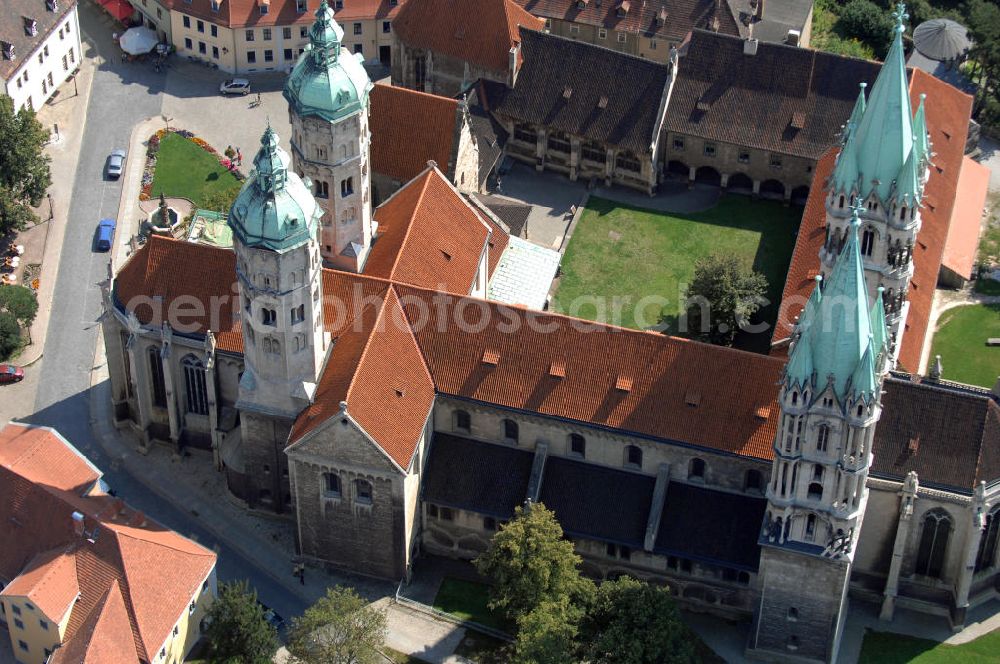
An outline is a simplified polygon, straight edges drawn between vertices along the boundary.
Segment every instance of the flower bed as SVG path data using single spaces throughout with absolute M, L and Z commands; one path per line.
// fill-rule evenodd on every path
M 160 129 L 146 141 L 146 160 L 143 171 L 139 200 L 148 201 L 152 197 L 157 163 L 164 138 L 168 135 L 172 134 L 189 141 L 217 159 L 219 165 L 239 181 L 243 180 L 246 176 L 237 168 L 233 167 L 231 160 L 219 152 L 202 138 L 195 136 L 192 132 L 181 129 Z M 167 192 L 166 196 L 172 196 L 175 192 Z

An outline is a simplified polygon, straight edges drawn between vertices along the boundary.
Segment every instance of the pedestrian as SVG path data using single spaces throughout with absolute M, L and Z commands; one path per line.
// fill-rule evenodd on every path
M 237 161 L 238 165 L 242 165 L 242 155 L 241 151 L 239 147 L 237 147 L 236 150 L 237 157 Z
M 304 581 L 305 571 L 304 566 L 299 568 L 299 575 L 300 585 L 304 585 Z

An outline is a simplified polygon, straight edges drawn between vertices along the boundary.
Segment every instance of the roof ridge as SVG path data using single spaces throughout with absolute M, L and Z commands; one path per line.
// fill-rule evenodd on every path
M 667 68 L 669 65 L 613 49 L 613 48 L 569 38 L 564 36 L 533 29 L 529 27 L 522 27 L 520 30 L 522 41 L 526 41 L 525 37 L 529 35 L 557 40 L 583 48 L 592 48 L 601 50 L 611 54 L 643 63 L 648 66 Z
M 214 553 L 199 543 L 185 537 L 176 531 L 165 529 L 163 533 L 169 533 L 190 542 L 202 551 L 195 553 L 166 543 L 143 537 L 139 537 L 132 533 L 121 530 L 119 528 L 130 528 L 139 530 L 138 526 L 130 526 L 126 523 L 119 524 L 119 523 L 101 521 L 100 524 L 113 531 L 117 536 L 162 547 L 181 553 L 191 555 L 215 557 Z M 162 525 L 158 522 L 149 520 L 158 525 Z
M 391 284 L 389 289 L 396 296 L 399 309 L 402 314 L 405 325 L 407 335 L 412 341 L 420 358 L 420 363 L 430 383 L 435 391 L 437 391 L 437 386 L 420 343 L 407 315 L 403 306 L 401 297 L 397 290 L 397 284 Z
M 449 103 L 450 105 L 457 106 L 459 101 L 453 98 L 404 87 L 379 82 L 374 84 L 375 88 L 390 89 L 394 91 L 436 100 Z
M 409 184 L 413 184 L 418 178 L 424 177 L 420 192 L 409 215 L 409 221 L 398 250 L 388 273 L 389 275 L 388 280 L 393 281 L 396 270 L 404 253 L 413 228 L 413 220 L 416 212 L 422 204 L 430 179 L 430 172 L 435 169 L 429 164 L 422 173 L 415 177 Z
M 377 315 L 370 330 L 368 331 L 364 346 L 351 375 L 351 379 L 344 397 L 344 402 L 349 405 L 352 394 L 354 391 L 359 372 L 359 368 L 363 365 L 365 361 L 373 341 L 383 322 L 383 317 L 388 306 L 389 298 L 383 297 L 379 306 L 379 310 Z M 391 285 L 387 292 L 394 292 Z

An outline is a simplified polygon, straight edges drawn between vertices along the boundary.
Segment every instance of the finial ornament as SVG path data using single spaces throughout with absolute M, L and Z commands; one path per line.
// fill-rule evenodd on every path
M 901 2 L 896 5 L 896 10 L 892 13 L 892 17 L 896 20 L 896 31 L 900 33 L 905 31 L 904 23 L 910 17 L 906 12 L 906 4 Z
M 852 218 L 851 223 L 854 227 L 860 225 L 860 214 L 866 211 L 866 209 L 860 196 L 857 196 L 850 208 L 852 211 Z

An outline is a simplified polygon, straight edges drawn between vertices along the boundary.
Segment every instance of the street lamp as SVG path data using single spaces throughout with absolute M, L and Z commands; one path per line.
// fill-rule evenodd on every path
M 169 123 L 173 118 L 166 116 L 168 115 L 163 114 L 161 117 L 165 123 L 167 131 L 168 130 L 170 129 L 169 124 Z
M 51 194 L 47 192 L 47 196 L 49 204 L 50 210 L 49 221 L 53 220 L 54 218 L 54 213 L 53 202 Z

